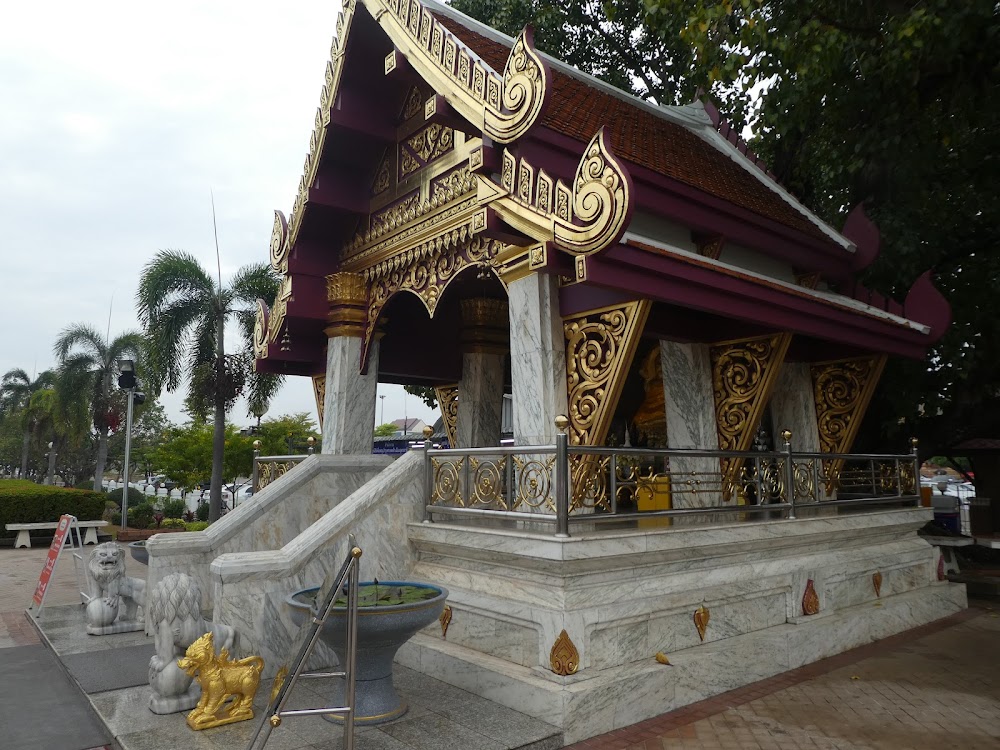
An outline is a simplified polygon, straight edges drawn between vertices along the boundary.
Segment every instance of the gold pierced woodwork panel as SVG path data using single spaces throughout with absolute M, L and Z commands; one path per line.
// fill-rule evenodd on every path
M 281 461 L 262 461 L 257 464 L 257 481 L 255 492 L 260 490 L 281 477 L 300 463 L 302 459 L 289 459 Z
M 436 387 L 435 394 L 441 412 L 445 431 L 451 448 L 458 448 L 457 439 L 458 393 L 458 384 Z
M 444 127 L 436 123 L 431 123 L 399 144 L 399 178 L 403 179 L 416 172 L 453 150 L 454 146 L 454 134 L 451 128 Z
M 723 343 L 710 348 L 717 431 L 720 449 L 728 451 L 745 451 L 749 449 L 752 439 L 771 394 L 791 339 L 791 333 L 779 334 Z M 724 499 L 730 500 L 742 467 L 741 459 L 721 459 L 724 478 Z
M 847 453 L 850 449 L 885 365 L 886 355 L 814 364 L 810 367 L 821 451 L 827 453 Z M 827 476 L 826 491 L 831 492 L 839 486 L 843 463 L 839 458 L 824 463 L 824 472 Z
M 319 428 L 322 432 L 325 402 L 326 382 L 326 374 L 313 376 L 312 381 L 318 416 Z

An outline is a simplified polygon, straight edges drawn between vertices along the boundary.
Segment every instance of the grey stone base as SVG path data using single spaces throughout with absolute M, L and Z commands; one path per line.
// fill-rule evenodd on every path
M 200 686 L 196 683 L 192 683 L 188 690 L 184 695 L 172 697 L 167 697 L 152 695 L 149 702 L 149 710 L 158 715 L 165 715 L 192 710 L 197 704 L 200 698 L 201 694 Z
M 89 635 L 107 635 L 142 631 L 146 630 L 142 621 L 132 620 L 134 621 L 119 621 L 107 626 L 96 627 L 87 624 L 86 631 Z
M 397 653 L 398 663 L 561 728 L 568 744 L 642 721 L 678 708 L 933 621 L 962 610 L 967 606 L 964 586 L 941 583 L 841 610 L 827 617 L 808 618 L 668 653 L 672 666 L 661 665 L 652 658 L 616 667 L 561 678 L 542 668 L 527 668 L 420 632 Z

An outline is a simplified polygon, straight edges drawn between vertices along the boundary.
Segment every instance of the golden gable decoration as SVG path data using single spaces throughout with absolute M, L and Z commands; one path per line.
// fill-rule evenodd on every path
M 412 67 L 436 92 L 448 92 L 448 103 L 463 117 L 497 143 L 508 144 L 523 136 L 539 119 L 551 91 L 550 72 L 533 47 L 533 32 L 527 26 L 516 39 L 501 75 L 465 46 L 417 0 L 364 0 L 365 5 Z M 387 70 L 392 68 L 387 59 Z
M 557 247 L 573 255 L 588 255 L 600 252 L 617 242 L 628 225 L 633 210 L 633 196 L 627 171 L 608 146 L 603 126 L 588 144 L 579 163 L 571 189 L 560 180 L 554 182 L 544 170 L 537 170 L 523 158 L 517 158 L 507 150 L 503 152 L 500 185 L 496 184 L 486 175 L 478 174 L 478 198 L 480 205 L 487 205 L 505 222 L 518 231 L 539 242 L 552 242 Z M 474 151 L 470 158 L 470 166 L 482 162 L 482 154 Z
M 458 390 L 458 384 L 440 386 L 435 388 L 435 394 L 441 412 L 445 431 L 451 448 L 459 447 L 457 443 Z

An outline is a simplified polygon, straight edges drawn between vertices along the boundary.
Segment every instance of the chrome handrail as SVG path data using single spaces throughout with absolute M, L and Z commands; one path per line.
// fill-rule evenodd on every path
M 281 725 L 283 717 L 338 714 L 344 716 L 343 750 L 354 750 L 355 695 L 358 627 L 359 583 L 359 567 L 362 550 L 358 546 L 352 533 L 348 539 L 349 552 L 333 584 L 327 591 L 322 603 L 315 608 L 303 642 L 293 655 L 292 666 L 284 680 L 277 676 L 268 708 L 245 750 L 263 750 L 273 729 Z M 320 636 L 323 627 L 344 585 L 347 581 L 347 625 L 345 657 L 341 672 L 302 672 Z M 291 693 L 299 679 L 319 679 L 341 677 L 345 679 L 344 706 L 297 709 L 285 709 Z

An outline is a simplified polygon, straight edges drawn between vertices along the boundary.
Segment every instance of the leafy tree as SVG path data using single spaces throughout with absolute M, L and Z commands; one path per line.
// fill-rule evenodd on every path
M 227 286 L 213 279 L 192 254 L 176 251 L 160 251 L 143 270 L 137 295 L 139 317 L 149 335 L 151 363 L 157 381 L 173 391 L 180 387 L 187 370 L 188 396 L 186 403 L 196 413 L 214 413 L 210 508 L 210 521 L 217 520 L 221 516 L 226 436 L 225 416 L 247 384 L 251 388 L 247 400 L 259 410 L 266 392 L 273 393 L 275 376 L 251 373 L 253 329 L 256 299 L 263 299 L 270 304 L 277 294 L 279 281 L 267 264 L 248 265 L 238 270 Z M 226 355 L 225 327 L 234 318 L 242 333 L 242 352 Z
M 140 360 L 144 344 L 141 334 L 129 331 L 110 341 L 91 326 L 84 324 L 74 324 L 64 329 L 56 340 L 54 352 L 59 361 L 59 376 L 65 393 L 85 394 L 89 401 L 90 417 L 98 436 L 98 446 L 94 479 L 94 489 L 100 491 L 107 457 L 109 434 L 117 429 L 122 420 L 124 400 L 115 382 L 118 359 Z
M 257 428 L 255 438 L 261 441 L 261 455 L 284 455 L 301 454 L 307 451 L 309 437 L 316 437 L 316 424 L 306 411 L 263 420 Z
M 374 437 L 386 437 L 394 435 L 397 431 L 398 428 L 392 423 L 386 423 L 376 427 L 373 433 Z
M 159 442 L 163 440 L 166 432 L 172 425 L 167 418 L 163 406 L 154 398 L 147 396 L 145 403 L 134 405 L 130 455 L 130 475 L 137 471 L 141 471 L 147 474 L 153 470 L 151 459 L 152 451 Z M 119 430 L 109 440 L 108 464 L 120 472 L 124 470 L 125 430 Z
M 437 409 L 438 405 L 435 388 L 427 386 L 418 386 L 408 385 L 403 388 L 408 393 L 416 396 L 429 407 L 433 409 Z
M 215 435 L 214 425 L 193 422 L 182 426 L 168 429 L 162 442 L 151 450 L 151 460 L 155 468 L 180 487 L 192 489 L 213 477 L 215 458 L 214 443 Z M 241 434 L 236 426 L 230 424 L 225 427 L 225 444 L 223 471 L 225 477 L 249 476 L 252 470 L 252 437 Z
M 20 423 L 22 435 L 22 443 L 20 463 L 20 475 L 22 479 L 27 473 L 30 444 L 36 425 L 37 413 L 33 414 L 28 408 L 32 397 L 41 390 L 52 387 L 55 377 L 52 371 L 44 371 L 34 378 L 29 377 L 23 369 L 16 368 L 7 372 L 0 383 L 0 407 L 9 418 Z

